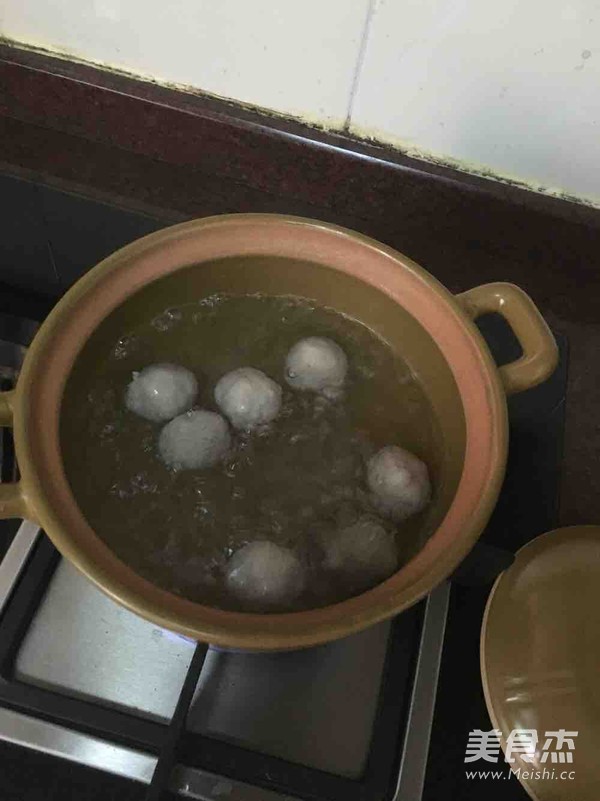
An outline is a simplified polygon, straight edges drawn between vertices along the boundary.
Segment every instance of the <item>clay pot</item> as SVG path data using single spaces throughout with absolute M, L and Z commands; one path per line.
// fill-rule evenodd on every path
M 496 502 L 504 473 L 507 448 L 506 394 L 524 390 L 548 378 L 557 363 L 556 342 L 532 301 L 517 287 L 504 283 L 486 284 L 454 297 L 433 277 L 402 254 L 357 233 L 316 221 L 275 215 L 229 215 L 193 221 L 162 230 L 120 249 L 89 272 L 64 296 L 41 327 L 28 353 L 15 391 L 0 395 L 0 424 L 13 425 L 21 482 L 0 487 L 0 517 L 25 517 L 38 522 L 64 556 L 113 599 L 158 624 L 188 636 L 227 647 L 266 650 L 305 647 L 348 635 L 396 614 L 418 601 L 453 571 L 478 539 Z M 286 614 L 247 614 L 206 607 L 165 591 L 142 578 L 114 554 L 87 523 L 72 492 L 64 469 L 61 418 L 71 392 L 94 368 L 94 356 L 105 343 L 168 307 L 221 291 L 236 293 L 294 294 L 312 299 L 355 317 L 384 337 L 418 375 L 437 418 L 444 443 L 437 472 L 432 531 L 424 546 L 393 577 L 361 595 L 327 607 Z M 524 352 L 516 362 L 497 368 L 473 320 L 485 312 L 498 312 L 510 323 Z

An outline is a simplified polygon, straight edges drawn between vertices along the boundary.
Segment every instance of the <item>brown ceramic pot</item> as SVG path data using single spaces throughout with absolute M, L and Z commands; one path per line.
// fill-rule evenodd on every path
M 452 572 L 477 540 L 495 504 L 504 473 L 507 445 L 506 394 L 524 390 L 544 380 L 555 368 L 558 353 L 552 335 L 531 300 L 519 288 L 506 283 L 488 284 L 454 297 L 424 270 L 400 253 L 357 233 L 312 220 L 274 215 L 231 215 L 192 221 L 157 232 L 118 251 L 84 276 L 61 300 L 44 323 L 29 350 L 15 391 L 0 395 L 0 424 L 13 426 L 21 479 L 18 484 L 0 486 L 0 517 L 24 517 L 37 521 L 62 553 L 112 598 L 144 617 L 187 636 L 227 647 L 266 650 L 305 647 L 344 636 L 392 616 L 415 603 Z M 100 347 L 163 309 L 219 291 L 300 295 L 347 313 L 381 334 L 404 358 L 422 382 L 439 424 L 444 443 L 436 473 L 436 497 L 428 518 L 432 533 L 422 548 L 391 578 L 361 595 L 324 608 L 285 614 L 245 614 L 206 607 L 160 589 L 135 573 L 108 548 L 87 523 L 72 492 L 63 465 L 64 441 L 60 423 L 73 386 L 94 370 L 94 354 Z M 511 364 L 497 368 L 473 320 L 487 311 L 503 314 L 522 345 L 523 355 Z

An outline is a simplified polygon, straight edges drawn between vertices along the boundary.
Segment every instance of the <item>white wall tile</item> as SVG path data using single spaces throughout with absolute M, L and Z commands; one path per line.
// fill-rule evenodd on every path
M 227 0 L 171 0 L 165 3 L 136 0 L 0 0 L 0 33 L 8 38 L 64 52 L 68 54 L 167 82 L 188 85 L 222 96 L 333 125 L 345 120 L 369 0 Z
M 510 177 L 600 201 L 600 2 L 593 0 L 376 0 L 353 106 L 352 127 L 357 133 L 372 135 L 425 155 L 454 159 Z

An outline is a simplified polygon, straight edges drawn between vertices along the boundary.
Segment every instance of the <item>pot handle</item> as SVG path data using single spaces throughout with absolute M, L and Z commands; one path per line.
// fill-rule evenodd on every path
M 512 363 L 499 367 L 500 376 L 507 394 L 519 392 L 535 386 L 547 379 L 554 371 L 558 362 L 558 348 L 553 335 L 541 314 L 530 297 L 516 285 L 504 282 L 496 282 L 482 285 L 456 295 L 456 299 L 473 320 L 486 313 L 499 313 L 511 327 L 523 350 L 521 357 Z
M 29 518 L 32 516 L 28 512 L 25 497 L 23 493 L 21 481 L 16 483 L 0 483 L 0 519 L 13 518 Z M 12 427 L 13 421 L 13 409 L 14 391 L 0 392 L 0 426 L 5 427 Z

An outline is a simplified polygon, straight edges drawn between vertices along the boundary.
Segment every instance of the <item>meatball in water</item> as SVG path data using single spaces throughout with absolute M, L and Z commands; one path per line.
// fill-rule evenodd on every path
M 244 367 L 232 371 L 223 376 L 218 382 L 214 391 L 215 400 L 221 411 L 236 429 L 247 430 L 252 430 L 259 426 L 267 424 L 276 418 L 280 411 L 282 391 L 280 386 L 263 372 L 251 367 Z
M 305 573 L 303 565 L 291 549 L 263 540 L 258 540 L 241 547 L 229 560 L 226 570 L 226 582 L 229 589 L 249 611 L 274 611 L 285 610 L 302 592 L 305 582 Z
M 154 422 L 163 422 L 171 419 L 190 408 L 193 404 L 198 392 L 198 383 L 193 373 L 180 365 L 165 363 L 148 366 L 139 372 L 133 372 L 133 378 L 126 390 L 125 401 L 126 407 L 132 412 Z
M 315 392 L 330 398 L 335 398 L 340 396 L 346 378 L 348 363 L 346 355 L 340 346 L 331 339 L 323 337 L 308 337 L 296 343 L 289 351 L 286 361 L 286 380 L 291 387 L 296 389 Z
M 388 578 L 398 567 L 398 557 L 395 536 L 375 520 L 365 517 L 353 524 L 335 532 L 324 544 L 325 557 L 324 566 L 338 576 L 348 588 L 355 592 L 361 592 Z
M 431 495 L 431 488 L 427 466 L 418 458 L 405 449 L 395 445 L 391 445 L 380 449 L 367 463 L 367 481 L 371 494 L 371 501 L 380 514 L 395 521 L 400 522 L 423 510 L 429 502 Z
M 171 420 L 162 430 L 159 437 L 158 446 L 159 455 L 164 463 L 175 470 L 188 469 L 200 469 L 214 466 L 224 457 L 230 446 L 231 439 L 226 421 L 218 413 L 202 410 L 193 410 Z

